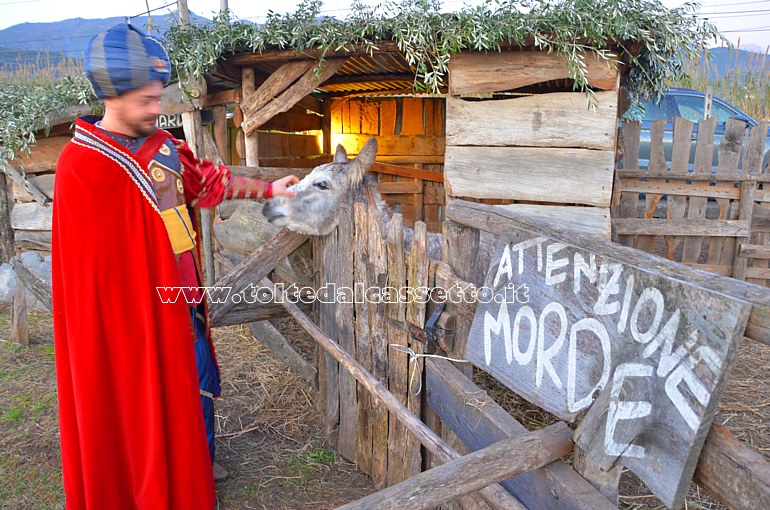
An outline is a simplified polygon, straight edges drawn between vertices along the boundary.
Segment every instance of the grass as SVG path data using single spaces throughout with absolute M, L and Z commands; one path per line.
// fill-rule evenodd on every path
M 758 68 L 739 66 L 734 66 L 721 75 L 716 71 L 716 67 L 707 61 L 691 60 L 685 63 L 685 70 L 686 78 L 678 81 L 676 86 L 694 89 L 704 92 L 710 90 L 716 95 L 736 106 L 758 121 L 770 120 L 770 62 L 770 46 L 764 54 L 756 52 L 750 59 L 750 64 L 759 64 Z M 731 50 L 731 58 L 737 62 L 740 42 L 737 47 Z M 716 74 L 714 79 L 711 74 Z

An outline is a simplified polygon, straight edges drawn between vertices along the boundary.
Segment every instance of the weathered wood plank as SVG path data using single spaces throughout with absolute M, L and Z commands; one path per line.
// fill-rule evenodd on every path
M 387 328 L 388 342 L 388 389 L 401 404 L 407 406 L 408 386 L 408 367 L 409 361 L 406 352 L 409 346 L 407 333 L 403 326 L 405 319 L 405 304 L 402 299 L 388 305 L 388 316 L 389 320 Z M 387 485 L 391 486 L 408 479 L 411 475 L 409 460 L 411 453 L 408 448 L 410 444 L 407 430 L 396 415 L 391 412 L 388 440 L 388 458 Z M 394 214 L 387 227 L 387 253 L 388 263 L 387 286 L 401 290 L 406 284 L 402 214 Z
M 374 414 L 372 398 L 369 393 L 363 386 L 359 384 L 357 397 L 359 407 L 358 440 L 356 454 L 356 463 L 359 469 L 366 474 L 372 475 L 373 450 Z M 367 266 L 368 258 L 368 238 L 367 234 L 369 210 L 366 203 L 354 202 L 355 240 L 354 269 L 354 281 L 367 287 L 377 285 L 372 280 Z M 366 300 L 356 300 L 355 307 L 355 315 L 356 359 L 369 373 L 374 373 L 372 355 L 373 344 L 363 339 L 370 339 L 370 324 L 368 304 Z
M 762 508 L 770 508 L 770 464 L 758 453 L 736 440 L 724 426 L 713 424 L 699 459 L 694 481 L 703 487 L 713 496 L 728 507 L 738 510 L 748 510 Z
M 33 250 L 46 251 L 51 252 L 52 235 L 52 231 L 17 231 L 12 233 L 10 238 L 16 246 L 19 251 Z
M 243 134 L 244 148 L 245 152 L 244 157 L 247 166 L 255 167 L 259 165 L 259 158 L 258 137 L 256 133 L 247 133 L 244 128 L 245 115 L 240 105 L 236 109 L 240 111 L 240 130 Z M 241 73 L 242 102 L 247 101 L 254 96 L 256 89 L 255 75 L 253 67 L 243 67 Z
M 473 52 L 463 52 L 452 55 L 449 65 L 449 94 L 454 95 L 477 94 L 510 90 L 548 81 L 569 78 L 569 72 L 564 59 L 556 54 L 550 54 L 540 51 L 504 51 L 487 53 Z M 587 66 L 590 87 L 603 90 L 612 90 L 616 88 L 617 70 L 613 63 L 589 55 L 584 59 Z
M 718 117 L 710 117 L 699 124 L 693 170 L 693 174 L 704 175 L 711 173 L 714 153 L 714 134 Z M 687 263 L 696 263 L 700 256 L 703 242 L 708 240 L 708 237 L 688 237 L 684 242 L 682 260 Z M 706 217 L 707 198 L 703 197 L 690 195 L 687 213 L 687 219 L 700 219 Z
M 671 174 L 688 175 L 688 166 L 693 127 L 693 123 L 682 118 L 677 117 L 674 122 L 673 143 L 671 162 Z M 687 197 L 675 195 L 667 198 L 666 206 L 667 220 L 678 220 L 684 218 L 687 204 Z M 683 239 L 679 237 L 666 236 L 664 237 L 667 248 L 667 258 L 673 260 L 676 252 Z
M 754 258 L 766 259 L 770 259 L 770 246 L 750 244 L 741 244 L 739 255 L 743 257 Z
M 295 81 L 303 75 L 316 64 L 316 61 L 307 59 L 285 63 L 273 72 L 268 77 L 253 93 L 243 97 L 240 105 L 245 117 L 249 118 L 283 92 Z
M 381 194 L 397 194 L 420 193 L 422 190 L 422 183 L 413 181 L 411 182 L 405 182 L 382 182 L 377 185 L 377 191 Z
M 246 296 L 241 293 L 261 278 L 268 274 L 278 263 L 282 259 L 306 241 L 309 236 L 282 229 L 276 236 L 264 244 L 252 254 L 244 259 L 237 267 L 222 278 L 215 286 L 222 287 L 229 287 L 231 291 L 230 298 L 223 303 L 212 303 L 209 309 L 212 322 L 218 321 L 238 302 L 247 301 Z
M 623 144 L 623 168 L 633 171 L 639 169 L 639 161 L 640 139 L 641 124 L 638 122 L 627 122 L 623 123 L 622 128 Z M 619 201 L 619 218 L 637 218 L 638 212 L 638 193 L 625 191 L 622 185 L 619 190 L 620 194 Z M 623 235 L 618 232 L 618 243 L 628 246 L 634 246 L 634 235 Z
M 451 147 L 447 148 L 445 167 L 445 185 L 448 194 L 455 197 L 492 198 L 524 200 L 558 203 L 576 203 L 609 208 L 610 203 L 614 162 L 614 152 L 583 149 L 527 148 L 499 147 Z
M 744 221 L 751 225 L 752 216 L 754 208 L 754 195 L 756 188 L 756 184 L 752 182 L 741 182 L 741 193 L 740 204 L 738 214 L 739 221 Z M 746 279 L 747 260 L 745 257 L 735 256 L 733 262 L 733 266 L 732 277 L 739 279 Z M 750 232 L 746 232 L 736 236 L 736 244 L 739 250 L 742 243 L 746 243 L 750 242 Z
M 221 317 L 218 317 L 216 321 L 212 320 L 211 323 L 212 327 L 220 327 L 243 324 L 248 324 L 256 322 L 282 318 L 287 316 L 286 312 L 280 304 L 274 303 L 258 303 L 252 304 L 243 302 L 236 305 Z M 305 304 L 301 304 L 300 307 L 304 312 L 308 312 L 312 310 L 312 306 Z
M 400 510 L 406 507 L 417 510 L 427 510 L 459 496 L 479 489 L 491 482 L 536 469 L 570 452 L 572 448 L 569 429 L 564 423 L 557 423 L 539 431 L 529 433 L 514 439 L 506 439 L 487 447 L 422 473 L 404 482 L 338 508 L 348 510 Z
M 250 329 L 253 335 L 257 340 L 268 348 L 276 357 L 299 374 L 304 379 L 309 383 L 314 386 L 316 382 L 317 369 L 309 363 L 295 350 L 284 336 L 268 321 L 261 321 L 250 324 Z
M 29 345 L 29 329 L 25 291 L 24 285 L 19 284 L 17 287 L 12 298 L 11 307 L 11 338 L 13 342 L 22 345 Z
M 724 295 L 733 282 L 723 278 L 724 286 L 714 290 L 699 288 L 696 282 L 703 277 L 694 270 L 690 281 L 671 278 L 661 259 L 650 265 L 649 255 L 576 234 L 570 240 L 548 228 L 538 232 L 509 223 L 504 244 L 499 247 L 484 286 L 506 292 L 506 300 L 498 305 L 478 306 L 466 357 L 529 400 L 567 420 L 588 409 L 576 432 L 576 440 L 604 470 L 620 462 L 634 471 L 667 505 L 678 506 L 684 497 L 724 382 L 724 373 L 730 368 L 752 306 L 745 300 Z M 529 286 L 527 306 L 518 304 L 508 283 Z M 464 205 L 466 212 L 484 210 L 483 205 Z M 525 350 L 519 344 L 519 336 L 530 337 Z M 679 385 L 684 382 L 691 397 L 685 398 Z M 703 302 L 709 302 L 709 314 L 702 314 Z M 631 263 L 623 263 L 618 254 L 627 255 Z M 447 215 L 454 220 L 454 212 L 451 203 Z M 582 280 L 600 285 L 581 285 Z M 511 377 L 514 359 L 516 378 Z M 516 316 L 512 326 L 506 319 Z M 592 405 L 595 390 L 600 392 Z
M 10 262 L 14 271 L 23 284 L 46 308 L 50 313 L 52 310 L 52 292 L 51 285 L 47 282 L 29 270 L 18 258 L 14 257 Z
M 247 135 L 253 133 L 257 128 L 276 115 L 287 111 L 295 105 L 300 100 L 311 93 L 320 84 L 339 70 L 347 59 L 345 57 L 340 59 L 327 59 L 321 65 L 320 73 L 316 74 L 314 69 L 308 69 L 297 82 L 292 85 L 275 98 L 271 98 L 265 105 L 253 111 L 244 110 L 244 120 L 241 127 Z M 248 100 L 245 94 L 241 104 Z
M 337 343 L 326 335 L 304 314 L 290 300 L 284 299 L 281 304 L 303 327 L 316 341 L 323 350 L 329 354 L 347 370 L 374 396 L 393 414 L 397 415 L 400 423 L 404 424 L 435 457 L 438 461 L 445 463 L 460 456 L 458 452 L 450 447 L 444 442 L 417 417 L 413 415 L 399 399 L 389 391 L 385 385 L 362 367 L 359 363 L 339 347 Z M 495 509 L 504 510 L 522 508 L 519 503 L 498 484 L 492 484 L 477 492 Z M 271 286 L 272 282 L 265 277 L 260 283 L 264 286 Z
M 14 244 L 15 240 L 11 220 L 11 211 L 14 204 L 13 199 L 10 193 L 9 181 L 4 173 L 0 170 L 0 264 L 8 262 L 14 256 L 15 248 Z
M 596 103 L 590 106 L 586 94 L 577 92 L 541 94 L 502 100 L 468 101 L 449 95 L 446 100 L 447 110 L 446 122 L 447 126 L 446 143 L 453 146 L 510 146 L 587 148 L 614 151 L 615 131 L 617 120 L 617 92 L 596 92 Z
M 330 445 L 335 446 L 339 438 L 338 431 L 340 412 L 339 371 L 339 363 L 330 353 L 319 350 L 319 390 L 321 395 L 320 404 L 323 417 L 324 432 L 326 440 Z M 328 236 L 313 238 L 318 241 L 313 250 L 317 274 L 319 279 L 317 288 L 322 288 L 331 282 L 335 282 L 338 278 L 336 271 L 339 267 L 334 263 L 338 250 L 338 231 L 336 227 Z M 332 331 L 335 325 L 334 308 L 333 303 L 319 303 L 318 310 L 319 319 L 318 324 L 319 329 L 325 333 Z
M 381 102 L 380 109 L 380 136 L 390 136 L 395 134 L 396 119 L 397 113 L 396 99 L 386 100 Z
M 450 363 L 444 360 L 431 359 L 426 361 L 426 387 L 429 405 L 450 428 L 457 434 L 471 451 L 476 451 L 507 438 L 521 437 L 529 431 L 493 400 L 493 399 Z M 503 486 L 529 510 L 584 510 L 589 508 L 595 510 L 610 510 L 615 507 L 586 481 L 564 462 L 556 461 L 540 469 L 500 482 Z
M 27 177 L 22 175 L 17 169 L 1 160 L 0 163 L 0 173 L 4 173 L 13 183 L 15 189 L 21 190 L 30 196 L 33 200 L 41 205 L 45 205 L 50 202 L 51 196 L 44 193 L 37 185 L 37 181 L 33 181 L 34 177 Z M 51 177 L 47 177 L 46 182 L 50 181 L 51 187 L 51 195 L 53 187 L 53 173 Z
M 531 218 L 516 217 L 503 209 L 498 209 L 492 206 L 453 199 L 446 207 L 446 218 L 464 225 L 485 231 L 498 236 L 511 228 L 529 230 L 536 236 L 541 232 L 548 231 L 549 235 L 563 243 L 571 244 L 592 251 L 598 255 L 632 267 L 655 267 L 655 272 L 670 279 L 749 303 L 753 306 L 746 331 L 746 336 L 770 346 L 770 290 L 761 287 L 736 280 L 693 270 L 684 265 L 649 254 L 611 244 L 593 237 L 566 231 L 560 227 L 537 221 Z
M 375 162 L 369 172 L 405 177 L 409 177 L 426 181 L 436 182 L 440 183 L 444 181 L 444 177 L 442 173 L 417 169 L 391 164 L 379 162 Z
M 749 232 L 749 222 L 745 220 L 677 219 L 661 219 L 621 218 L 613 221 L 618 234 L 635 234 L 681 236 L 699 236 L 703 235 L 716 236 L 747 236 Z
M 11 211 L 11 225 L 14 230 L 32 230 L 36 231 L 45 230 L 51 230 L 52 226 L 52 208 L 49 206 L 43 206 L 36 202 L 29 202 L 31 203 L 16 204 Z
M 719 198 L 737 199 L 740 195 L 740 190 L 735 188 L 732 182 L 720 182 L 713 186 L 706 182 L 696 182 L 692 184 L 687 184 L 671 179 L 671 182 L 667 183 L 662 180 L 654 180 L 640 181 L 636 178 L 623 178 L 620 185 L 623 192 L 647 193 L 674 195 L 682 195 L 692 197 Z

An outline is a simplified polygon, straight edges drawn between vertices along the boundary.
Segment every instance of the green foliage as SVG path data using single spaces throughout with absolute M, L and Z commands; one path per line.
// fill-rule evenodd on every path
M 563 55 L 577 89 L 585 89 L 587 84 L 585 57 L 592 53 L 610 61 L 627 60 L 631 66 L 626 83 L 633 97 L 655 98 L 674 80 L 682 76 L 682 62 L 698 54 L 709 42 L 720 38 L 715 26 L 696 17 L 697 3 L 688 3 L 679 8 L 669 10 L 656 0 L 488 0 L 477 6 L 466 6 L 454 13 L 440 13 L 440 0 L 388 0 L 377 6 L 365 6 L 355 1 L 351 14 L 343 21 L 319 16 L 323 0 L 304 0 L 295 13 L 282 15 L 270 12 L 263 27 L 231 19 L 229 13 L 219 15 L 210 26 L 195 26 L 188 30 L 174 26 L 166 33 L 172 65 L 180 76 L 200 77 L 206 74 L 220 58 L 236 51 L 247 50 L 259 52 L 274 48 L 291 49 L 298 51 L 316 48 L 324 55 L 330 51 L 351 50 L 356 47 L 371 51 L 379 41 L 394 41 L 416 71 L 416 86 L 435 92 L 443 85 L 451 55 L 461 50 L 498 51 L 503 44 L 533 45 L 547 52 Z
M 19 154 L 28 153 L 30 144 L 35 142 L 35 131 L 42 129 L 49 130 L 48 117 L 51 113 L 61 111 L 73 105 L 95 104 L 96 98 L 81 66 L 72 61 L 68 61 L 45 67 L 41 70 L 26 68 L 22 68 L 14 72 L 0 75 L 0 112 L 0 158 L 13 159 Z
M 380 41 L 394 41 L 415 70 L 415 89 L 437 92 L 443 85 L 451 55 L 461 50 L 498 51 L 504 45 L 529 45 L 564 56 L 576 89 L 587 90 L 585 58 L 592 53 L 610 61 L 627 61 L 631 68 L 625 79 L 632 98 L 656 98 L 673 81 L 682 77 L 684 61 L 695 56 L 712 40 L 720 37 L 715 26 L 696 17 L 697 5 L 691 2 L 670 11 L 658 0 L 486 0 L 478 6 L 466 6 L 454 13 L 440 13 L 440 0 L 387 0 L 376 6 L 367 6 L 355 1 L 351 13 L 344 21 L 320 16 L 323 0 L 303 0 L 294 13 L 284 15 L 270 12 L 264 25 L 259 26 L 232 19 L 229 11 L 217 16 L 211 25 L 173 26 L 165 34 L 173 69 L 179 77 L 197 79 L 211 71 L 218 61 L 237 51 L 263 52 L 272 49 L 289 49 L 299 52 L 313 48 L 325 55 L 329 52 L 362 49 L 371 52 Z M 60 74 L 56 80 L 15 80 L 0 76 L 0 104 L 5 105 L 0 114 L 0 157 L 11 158 L 18 152 L 26 152 L 34 139 L 34 132 L 44 125 L 47 114 L 75 104 L 97 104 L 92 90 L 81 70 L 75 73 Z

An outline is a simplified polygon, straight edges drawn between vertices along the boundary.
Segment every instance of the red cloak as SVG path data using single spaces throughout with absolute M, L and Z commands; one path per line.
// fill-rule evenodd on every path
M 88 123 L 78 120 L 76 136 L 61 153 L 56 172 L 52 252 L 53 312 L 63 471 L 67 510 L 213 510 L 215 493 L 198 385 L 189 310 L 184 301 L 162 304 L 156 286 L 181 286 L 179 270 L 150 185 L 147 164 L 152 155 L 141 149 L 135 156 Z M 158 132 L 145 145 L 168 135 Z

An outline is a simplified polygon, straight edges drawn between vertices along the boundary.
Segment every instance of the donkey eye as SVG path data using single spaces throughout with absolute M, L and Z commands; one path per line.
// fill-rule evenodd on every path
M 322 190 L 327 190 L 328 188 L 327 183 L 322 181 L 320 182 L 316 182 L 315 181 L 314 186 Z

